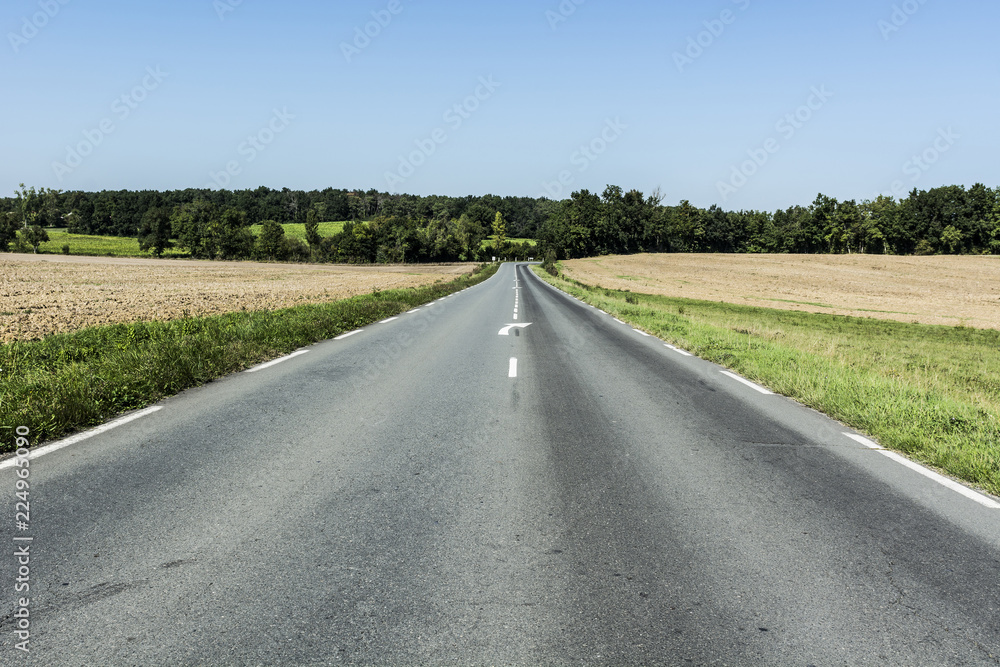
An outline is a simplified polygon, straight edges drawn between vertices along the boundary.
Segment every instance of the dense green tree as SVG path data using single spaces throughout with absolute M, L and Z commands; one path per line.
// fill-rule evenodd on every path
M 306 262 L 310 260 L 311 256 L 310 248 L 302 240 L 295 237 L 285 236 L 282 242 L 282 247 L 278 257 L 282 261 Z
M 862 227 L 862 233 L 859 240 L 860 246 L 858 251 L 862 253 L 871 253 L 892 254 L 894 247 L 889 238 L 897 232 L 899 224 L 899 210 L 894 198 L 880 194 L 874 201 L 861 202 L 860 208 L 863 220 Z
M 672 249 L 679 252 L 697 252 L 700 248 L 700 244 L 704 234 L 704 227 L 701 210 L 695 207 L 687 200 L 683 200 L 678 207 L 674 209 L 669 228 L 672 245 Z
M 498 211 L 495 216 L 492 226 L 492 231 L 494 239 L 494 247 L 499 256 L 503 256 L 508 249 L 506 223 L 502 213 Z
M 992 212 L 990 216 L 988 225 L 991 229 L 987 247 L 989 252 L 993 254 L 1000 254 L 1000 197 L 994 204 Z
M 591 235 L 594 251 L 598 254 L 609 254 L 615 252 L 627 252 L 630 238 L 622 189 L 617 186 L 608 185 L 602 194 L 599 212 L 596 218 L 596 223 Z
M 864 233 L 862 212 L 855 200 L 845 200 L 837 205 L 835 216 L 836 223 L 834 227 L 837 231 L 830 234 L 840 233 L 840 237 L 831 241 L 831 252 L 863 252 L 864 242 Z
M 447 221 L 433 218 L 424 229 L 424 237 L 423 244 L 426 250 L 426 257 L 432 261 L 454 261 L 462 251 L 461 243 L 458 234 L 458 226 L 457 221 Z
M 710 252 L 724 253 L 735 252 L 743 247 L 742 239 L 743 227 L 736 223 L 739 217 L 735 214 L 727 212 L 714 204 L 703 216 L 703 226 L 704 232 L 702 238 L 703 250 Z M 653 250 L 662 250 L 658 238 Z
M 149 250 L 157 257 L 162 256 L 163 251 L 170 246 L 170 236 L 172 231 L 171 210 L 165 207 L 150 208 L 144 215 L 140 223 L 138 235 L 140 250 L 145 251 Z
M 7 252 L 10 247 L 10 243 L 16 239 L 18 230 L 21 225 L 21 217 L 19 212 L 15 211 L 8 211 L 0 214 L 0 252 Z
M 592 234 L 600 208 L 600 199 L 585 189 L 571 194 L 570 199 L 562 201 L 546 222 L 540 233 L 541 240 L 543 244 L 543 252 L 551 249 L 555 251 L 558 259 L 569 259 L 594 255 L 595 247 L 592 242 Z
M 284 256 L 286 247 L 284 243 L 285 232 L 283 227 L 277 222 L 273 220 L 265 220 L 262 224 L 260 233 L 257 238 L 253 253 L 255 259 L 270 259 L 279 260 L 284 259 Z
M 768 252 L 787 253 L 797 253 L 816 252 L 822 249 L 822 241 L 814 228 L 812 214 L 808 208 L 801 206 L 791 206 L 784 210 L 777 210 L 772 217 L 772 221 L 774 240 L 772 247 Z
M 71 193 L 69 205 L 72 212 L 76 214 L 67 221 L 67 226 L 70 233 L 90 234 L 94 232 L 93 225 L 94 204 L 91 198 L 83 193 L 75 192 L 77 193 Z
M 963 236 L 961 231 L 957 229 L 954 225 L 948 225 L 942 232 L 940 240 L 942 246 L 946 253 L 951 254 L 956 254 L 961 250 Z
M 18 209 L 21 215 L 21 228 L 25 229 L 32 225 L 36 224 L 42 204 L 42 198 L 34 187 L 26 188 L 24 182 L 18 185 L 20 189 L 15 193 Z
M 467 214 L 463 214 L 458 220 L 456 234 L 458 238 L 461 250 L 459 257 L 460 261 L 474 261 L 479 255 L 479 251 L 483 241 L 486 237 L 486 233 L 484 225 L 480 222 L 473 219 Z
M 45 229 L 38 225 L 32 225 L 19 231 L 25 244 L 32 248 L 33 252 L 37 254 L 38 248 L 43 242 L 49 241 L 49 237 Z
M 969 204 L 968 195 L 962 186 L 946 186 L 925 191 L 913 190 L 905 204 L 907 219 L 913 238 L 918 241 L 924 241 L 936 249 L 940 249 L 945 228 L 952 226 L 963 235 L 963 247 L 966 233 L 972 229 L 971 220 L 973 207 Z
M 654 207 L 659 206 L 661 194 L 655 193 L 651 198 L 645 198 L 642 192 L 633 189 L 624 193 L 621 199 L 621 209 L 622 217 L 620 227 L 622 239 L 627 252 L 637 252 L 643 250 L 646 246 L 645 235 Z
M 645 217 L 642 232 L 642 249 L 653 252 L 663 252 L 669 249 L 670 245 L 669 239 L 670 233 L 670 212 L 667 208 L 660 205 L 659 201 L 649 203 L 649 211 Z
M 230 206 L 222 210 L 217 223 L 213 225 L 219 238 L 215 241 L 219 258 L 225 260 L 245 259 L 250 257 L 253 251 L 255 239 L 247 223 L 247 214 L 243 211 Z
M 219 223 L 219 215 L 217 207 L 213 204 L 204 200 L 198 200 L 190 204 L 185 204 L 176 208 L 171 217 L 171 224 L 173 235 L 180 247 L 188 250 L 194 258 L 214 259 L 218 251 L 217 236 L 216 229 Z
M 315 208 L 308 211 L 305 224 L 306 241 L 313 250 L 318 249 L 322 241 L 321 237 L 318 230 L 319 224 L 319 213 Z M 324 203 L 323 207 L 326 208 Z
M 837 216 L 838 200 L 819 193 L 810 208 L 812 225 L 815 231 L 819 233 L 822 240 L 823 248 L 826 252 L 837 252 L 843 237 L 843 231 L 840 227 L 840 221 Z
M 745 251 L 749 253 L 767 253 L 778 252 L 780 248 L 780 241 L 778 237 L 779 229 L 775 224 L 773 216 L 769 212 L 751 210 L 749 211 L 740 211 L 736 214 L 737 226 L 743 230 Z

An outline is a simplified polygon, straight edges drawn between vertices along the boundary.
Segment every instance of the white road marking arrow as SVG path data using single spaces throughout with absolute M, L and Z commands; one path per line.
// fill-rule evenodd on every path
M 500 330 L 498 335 L 503 336 L 509 336 L 510 329 L 518 328 L 522 329 L 528 327 L 532 323 L 523 323 L 519 324 L 511 324 L 506 326 Z

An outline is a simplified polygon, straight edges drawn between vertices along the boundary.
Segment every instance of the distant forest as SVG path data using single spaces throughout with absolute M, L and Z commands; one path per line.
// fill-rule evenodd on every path
M 197 257 L 239 258 L 252 256 L 280 259 L 363 262 L 482 260 L 492 252 L 523 256 L 528 246 L 510 246 L 507 238 L 532 238 L 540 243 L 537 254 L 559 259 L 643 252 L 957 254 L 1000 254 L 1000 189 L 977 184 L 971 187 L 945 186 L 923 191 L 915 189 L 903 200 L 882 196 L 872 201 L 840 200 L 821 194 L 810 204 L 776 211 L 727 211 L 715 206 L 703 210 L 685 200 L 676 205 L 664 205 L 659 191 L 649 195 L 609 185 L 600 196 L 583 189 L 562 202 L 542 198 L 483 196 L 449 197 L 331 189 L 305 192 L 286 189 L 218 190 L 64 192 L 23 187 L 12 197 L 0 198 L 0 250 L 23 246 L 31 227 L 64 227 L 74 233 L 136 237 L 155 254 L 171 239 Z M 276 238 L 275 223 L 306 223 L 308 242 Z M 341 233 L 325 239 L 314 233 L 317 221 L 352 221 Z M 246 228 L 264 223 L 272 237 L 261 242 Z M 500 244 L 484 249 L 482 240 L 498 234 Z
M 456 197 L 380 193 L 376 190 L 356 191 L 329 188 L 321 191 L 276 190 L 264 187 L 253 190 L 230 190 L 189 189 L 163 192 L 151 191 L 112 191 L 90 192 L 23 189 L 14 197 L 0 198 L 0 212 L 21 212 L 22 202 L 30 209 L 26 212 L 41 226 L 67 228 L 73 233 L 133 237 L 137 235 L 144 215 L 149 209 L 164 207 L 171 209 L 196 202 L 207 202 L 219 210 L 234 208 L 245 213 L 247 225 L 261 224 L 268 219 L 281 223 L 305 223 L 309 210 L 321 211 L 321 221 L 360 221 L 383 217 L 406 217 L 421 220 L 443 220 L 458 219 L 464 214 L 482 225 L 491 225 L 497 212 L 501 212 L 507 222 L 508 234 L 513 237 L 534 238 L 549 212 L 544 199 L 496 196 L 492 195 Z
M 677 206 L 663 206 L 659 194 L 648 197 L 637 191 L 623 192 L 620 187 L 610 186 L 599 196 L 584 190 L 559 203 L 555 213 L 546 220 L 539 233 L 539 240 L 560 259 L 642 252 L 801 253 L 938 254 L 1000 254 L 1000 188 L 992 189 L 978 183 L 968 190 L 961 186 L 947 186 L 924 191 L 913 190 L 905 200 L 881 196 L 872 201 L 841 201 L 821 194 L 808 206 L 795 206 L 772 213 L 756 211 L 726 211 L 714 205 L 706 211 L 683 201 Z
M 139 238 L 141 248 L 157 256 L 166 247 L 179 247 L 197 258 L 369 263 L 412 262 L 483 261 L 495 256 L 527 257 L 534 247 L 507 239 L 534 238 L 556 205 L 550 200 L 489 195 L 460 197 L 407 195 L 331 189 L 307 192 L 261 187 L 254 190 L 109 191 L 87 192 L 26 188 L 22 185 L 15 197 L 0 199 L 0 250 L 36 248 L 45 228 L 65 228 L 71 233 Z M 342 231 L 331 237 L 319 237 L 315 224 L 328 221 L 349 221 Z M 307 242 L 284 236 L 280 224 L 295 223 L 306 224 Z M 252 236 L 249 226 L 263 224 L 260 235 Z M 482 243 L 489 236 L 498 237 L 491 246 Z

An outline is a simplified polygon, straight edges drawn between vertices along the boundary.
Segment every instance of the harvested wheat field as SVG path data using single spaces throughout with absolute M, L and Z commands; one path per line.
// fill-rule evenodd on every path
M 306 303 L 329 301 L 378 290 L 415 287 L 453 278 L 472 270 L 473 264 L 378 266 L 311 265 L 70 256 L 9 254 L 0 256 L 0 341 L 27 340 L 96 325 L 132 321 L 165 320 L 186 316 L 202 316 L 242 310 L 276 309 Z
M 563 261 L 566 275 L 587 284 L 646 293 L 766 307 L 924 323 L 1000 329 L 1000 256 L 949 256 L 909 257 L 870 255 L 743 255 L 721 254 L 646 254 L 630 256 L 613 256 Z

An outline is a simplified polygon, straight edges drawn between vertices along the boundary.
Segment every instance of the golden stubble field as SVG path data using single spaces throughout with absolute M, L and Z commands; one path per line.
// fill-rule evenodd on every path
M 743 255 L 721 254 L 648 254 L 628 256 L 613 256 L 563 261 L 566 275 L 587 284 L 653 294 L 784 309 L 924 323 L 1000 329 L 1000 256 L 944 256 L 910 257 L 870 255 Z
M 46 335 L 110 323 L 172 319 L 187 316 L 203 316 L 243 310 L 275 309 L 307 303 L 323 302 L 378 290 L 415 287 L 453 278 L 470 271 L 473 264 L 378 266 L 311 265 L 69 256 L 0 254 L 0 342 L 36 339 Z

